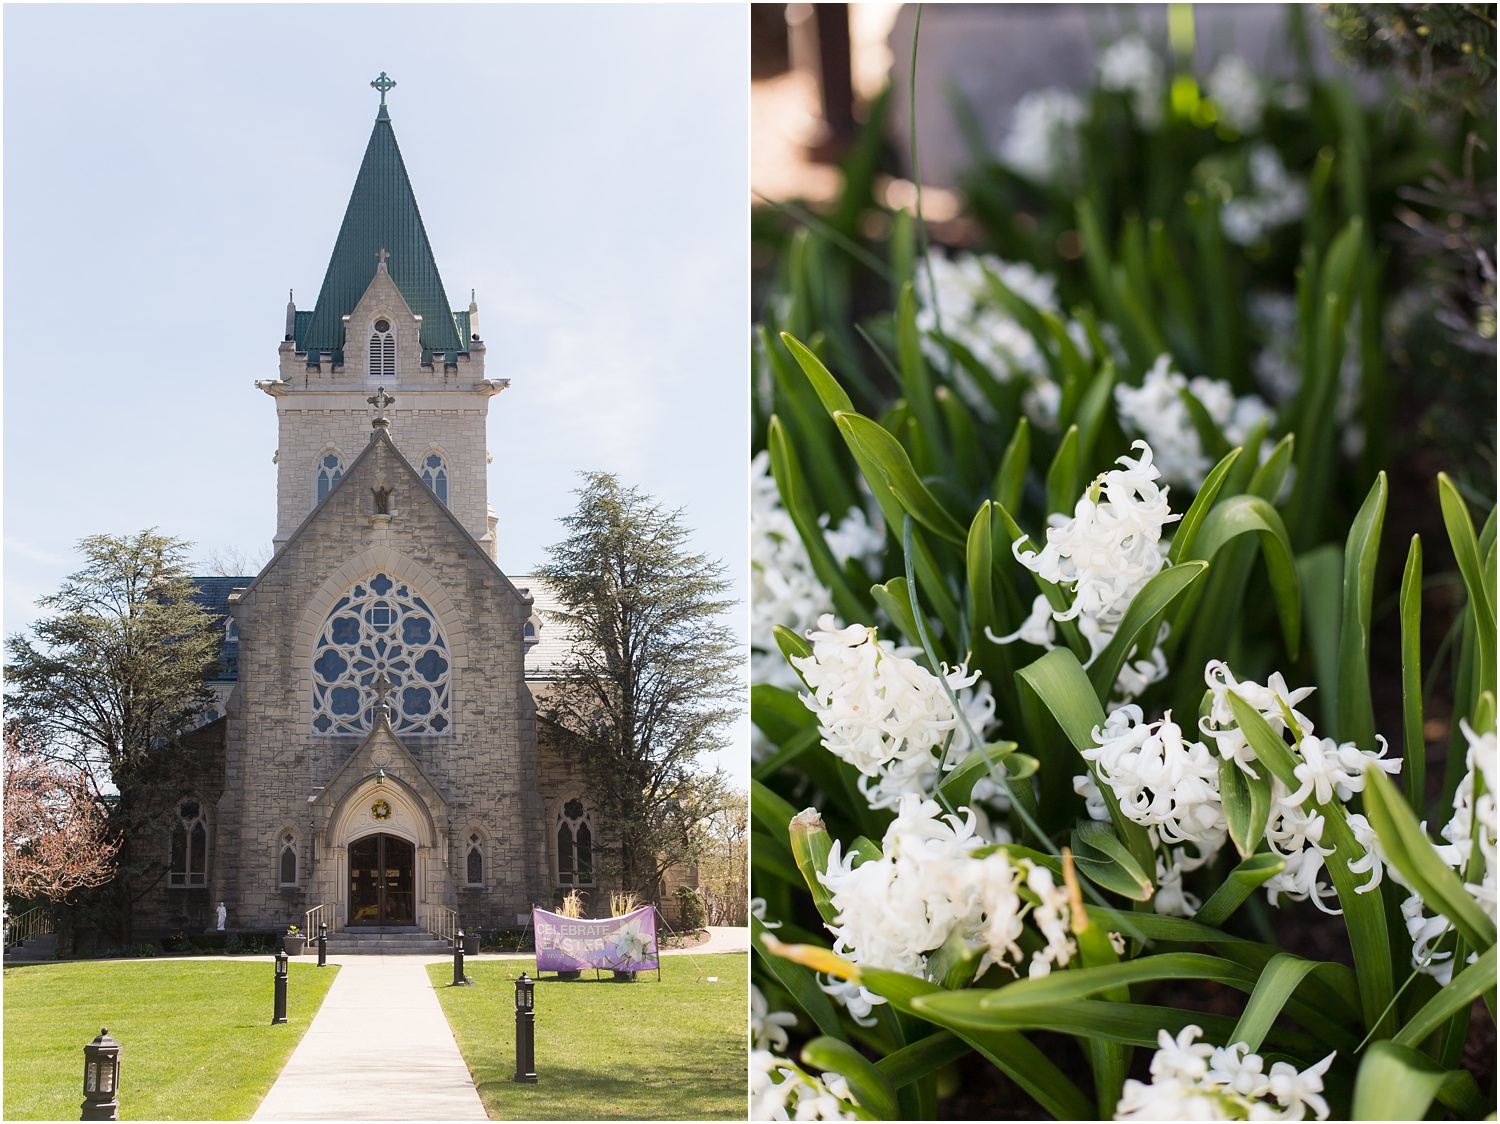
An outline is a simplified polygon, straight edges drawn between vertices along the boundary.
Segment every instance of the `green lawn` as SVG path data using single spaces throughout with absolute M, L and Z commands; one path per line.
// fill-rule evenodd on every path
M 291 962 L 288 992 L 288 1024 L 273 1027 L 273 963 L 268 956 L 264 961 L 196 960 L 48 963 L 4 969 L 4 1118 L 9 1119 L 77 1120 L 82 1099 L 83 1047 L 105 1026 L 121 1045 L 120 1119 L 162 1119 L 245 1120 L 255 1111 L 313 1018 L 338 968 Z
M 747 955 L 743 954 L 662 957 L 662 980 L 643 972 L 636 983 L 618 983 L 608 978 L 561 981 L 550 975 L 538 981 L 535 992 L 537 1085 L 514 1084 L 514 975 L 535 972 L 535 960 L 469 961 L 465 968 L 476 986 L 453 988 L 451 964 L 428 966 L 454 1035 L 491 1119 L 556 1120 L 668 1119 L 745 1119 L 747 1113 Z

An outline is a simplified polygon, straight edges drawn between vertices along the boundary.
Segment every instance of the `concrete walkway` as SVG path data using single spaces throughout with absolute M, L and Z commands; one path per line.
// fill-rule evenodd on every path
M 486 1114 L 426 972 L 427 956 L 338 956 L 339 972 L 311 1025 L 253 1118 L 257 1120 L 487 1120 Z

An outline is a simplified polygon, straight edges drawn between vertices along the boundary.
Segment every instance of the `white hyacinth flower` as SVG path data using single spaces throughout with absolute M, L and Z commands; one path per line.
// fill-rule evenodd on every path
M 1248 62 L 1236 55 L 1225 55 L 1218 60 L 1206 81 L 1206 90 L 1218 110 L 1219 120 L 1227 127 L 1243 134 L 1252 133 L 1259 129 L 1266 104 L 1266 95 L 1258 76 Z
M 1102 52 L 1097 63 L 1098 82 L 1102 89 L 1131 95 L 1131 109 L 1138 123 L 1147 130 L 1155 129 L 1162 120 L 1164 85 L 1163 67 L 1161 60 L 1141 35 L 1127 35 L 1115 41 Z
M 857 1120 L 860 1116 L 845 1103 L 851 1101 L 846 1080 L 836 1073 L 825 1073 L 821 1079 L 807 1073 L 793 1063 L 766 1050 L 757 1048 L 751 1051 L 750 1119 L 758 1121 L 813 1120 Z
M 1264 1059 L 1242 1042 L 1219 1048 L 1195 1041 L 1203 1034 L 1200 1026 L 1188 1025 L 1175 1038 L 1165 1029 L 1158 1033 L 1159 1048 L 1150 1064 L 1151 1084 L 1127 1079 L 1113 1117 L 1117 1120 L 1208 1120 L 1261 1119 L 1302 1120 L 1310 1111 L 1316 1120 L 1325 1120 L 1331 1111 L 1323 1095 L 1322 1079 L 1336 1054 L 1330 1054 L 1302 1072 L 1287 1062 L 1275 1062 L 1267 1074 Z
M 1000 147 L 999 156 L 1001 163 L 1036 183 L 1068 187 L 1077 180 L 1081 170 L 1081 147 L 1078 129 L 1088 114 L 1084 103 L 1074 94 L 1062 88 L 1049 88 L 1029 92 L 1020 99 L 1013 113 L 1010 130 Z
M 1029 971 L 1035 977 L 1068 963 L 1076 949 L 1068 936 L 1067 895 L 1026 861 L 1014 861 L 1001 849 L 977 858 L 974 853 L 989 844 L 976 833 L 977 819 L 971 810 L 964 818 L 943 814 L 937 802 L 906 795 L 884 837 L 881 857 L 859 863 L 835 841 L 820 880 L 827 888 L 837 917 L 827 926 L 835 938 L 833 951 L 855 963 L 926 978 L 928 956 L 956 933 L 972 949 L 983 952 L 978 972 L 997 962 L 1014 970 L 1024 956 L 1018 943 L 1027 907 L 1019 889 L 1023 885 L 1041 901 L 1032 911 L 1047 943 L 1033 958 Z
M 773 631 L 778 624 L 802 635 L 822 616 L 833 611 L 831 594 L 818 580 L 800 535 L 781 503 L 775 480 L 770 473 L 770 453 L 762 449 L 751 461 L 751 619 L 752 681 L 792 689 L 800 687 L 799 680 L 780 653 Z M 866 563 L 878 558 L 884 547 L 884 531 L 877 520 L 873 523 L 856 507 L 834 528 L 825 530 L 825 541 L 841 566 L 851 558 Z
M 779 1053 L 784 1053 L 789 1043 L 787 1028 L 795 1027 L 798 1018 L 793 1012 L 779 1011 L 770 1011 L 767 1001 L 759 988 L 751 984 L 751 1036 L 753 1047 L 759 1050 L 773 1050 Z
M 1238 681 L 1223 660 L 1212 660 L 1205 666 L 1205 681 L 1212 695 L 1212 704 L 1209 714 L 1199 719 L 1200 730 L 1215 742 L 1219 755 L 1231 761 L 1252 777 L 1260 776 L 1250 763 L 1255 759 L 1246 737 L 1239 728 L 1227 696 L 1232 691 L 1258 711 L 1278 735 L 1287 729 L 1284 713 L 1290 713 L 1299 727 L 1298 736 L 1311 732 L 1313 724 L 1305 715 L 1295 710 L 1295 706 L 1314 692 L 1315 688 L 1288 689 L 1279 671 L 1271 674 L 1265 687 L 1250 681 Z
M 1268 144 L 1259 144 L 1251 149 L 1249 163 L 1251 191 L 1226 201 L 1220 211 L 1221 226 L 1226 238 L 1240 245 L 1252 245 L 1272 229 L 1289 224 L 1302 217 L 1307 207 L 1308 195 L 1305 183 L 1293 179 L 1286 169 L 1277 150 Z
M 924 795 L 930 791 L 941 763 L 953 768 L 981 747 L 970 742 L 969 730 L 982 739 L 993 722 L 994 701 L 987 684 L 974 687 L 980 676 L 962 664 L 955 668 L 942 667 L 942 679 L 879 640 L 874 629 L 858 624 L 840 629 L 832 615 L 825 615 L 811 635 L 813 654 L 792 661 L 814 693 L 800 695 L 805 705 L 818 715 L 824 747 L 860 771 L 860 789 L 874 808 L 892 808 L 907 794 Z M 959 700 L 962 718 L 949 699 L 944 680 Z
M 1152 447 L 1163 482 L 1198 489 L 1214 465 L 1203 450 L 1200 436 L 1182 394 L 1184 389 L 1199 401 L 1231 446 L 1242 445 L 1259 419 L 1272 417 L 1271 408 L 1255 394 L 1236 399 L 1228 381 L 1196 377 L 1191 380 L 1173 369 L 1170 354 L 1159 355 L 1139 388 L 1117 384 L 1114 393 L 1121 423 L 1127 432 L 1140 435 Z M 1272 446 L 1267 442 L 1256 452 L 1263 460 Z

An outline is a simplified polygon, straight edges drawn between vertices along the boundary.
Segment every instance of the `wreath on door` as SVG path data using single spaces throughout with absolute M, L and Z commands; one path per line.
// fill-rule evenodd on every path
M 391 806 L 386 800 L 381 799 L 374 802 L 371 808 L 371 813 L 374 819 L 378 821 L 385 821 L 389 819 L 391 815 Z

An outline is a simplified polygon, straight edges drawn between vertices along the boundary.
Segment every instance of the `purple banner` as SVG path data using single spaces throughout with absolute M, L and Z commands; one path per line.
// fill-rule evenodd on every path
M 654 907 L 649 905 L 617 918 L 591 920 L 570 918 L 536 908 L 532 912 L 538 972 L 601 969 L 624 971 L 655 970 L 659 965 Z

